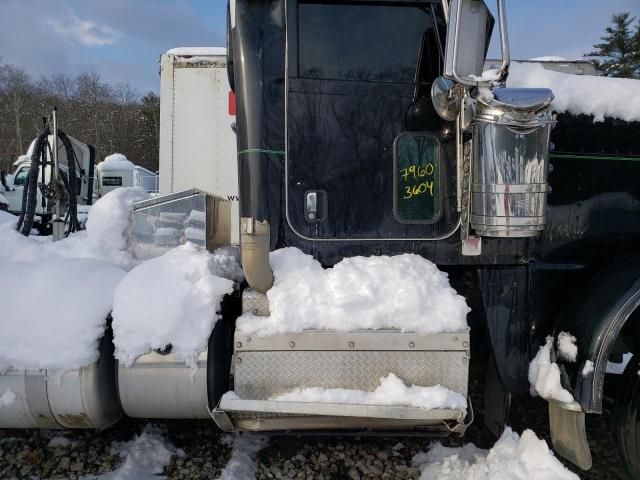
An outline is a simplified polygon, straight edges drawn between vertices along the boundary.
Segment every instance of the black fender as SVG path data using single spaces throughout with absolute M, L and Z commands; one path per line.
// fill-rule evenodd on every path
M 593 274 L 577 295 L 572 299 L 560 317 L 555 329 L 556 335 L 563 330 L 570 333 L 577 338 L 578 355 L 575 363 L 565 363 L 561 366 L 569 375 L 571 383 L 574 387 L 574 396 L 586 413 L 602 413 L 603 391 L 607 362 L 612 350 L 613 345 L 621 330 L 632 314 L 640 305 L 640 252 L 615 260 Z M 587 361 L 593 362 L 594 370 L 583 377 L 582 372 Z

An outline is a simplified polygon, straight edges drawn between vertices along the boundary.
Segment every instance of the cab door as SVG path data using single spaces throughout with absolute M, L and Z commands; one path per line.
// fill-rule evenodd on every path
M 21 213 L 22 197 L 24 188 L 29 170 L 29 165 L 25 165 L 18 168 L 16 172 L 13 175 L 13 189 L 3 194 L 9 203 L 8 207 L 8 211 L 12 213 Z

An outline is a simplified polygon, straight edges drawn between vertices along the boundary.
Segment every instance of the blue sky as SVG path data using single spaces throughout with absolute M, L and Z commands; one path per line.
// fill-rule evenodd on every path
M 3 62 L 22 66 L 35 77 L 51 73 L 64 72 L 74 75 L 84 71 L 94 71 L 110 82 L 129 82 L 141 93 L 159 90 L 158 59 L 161 53 L 176 46 L 225 45 L 226 0 L 0 0 L 0 56 Z M 592 47 L 609 23 L 612 13 L 627 11 L 640 17 L 640 0 L 506 0 L 512 58 L 528 58 L 549 55 L 577 58 Z M 494 0 L 485 0 L 492 9 Z M 497 50 L 492 48 L 490 55 L 496 56 Z

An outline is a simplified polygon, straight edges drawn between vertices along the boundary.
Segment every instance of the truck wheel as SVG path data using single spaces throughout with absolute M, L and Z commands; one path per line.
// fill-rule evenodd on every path
M 615 402 L 613 412 L 613 420 L 614 432 L 621 457 L 626 464 L 632 478 L 640 478 L 640 377 L 638 373 L 640 369 L 640 355 L 634 355 L 626 367 L 621 380 L 621 384 Z

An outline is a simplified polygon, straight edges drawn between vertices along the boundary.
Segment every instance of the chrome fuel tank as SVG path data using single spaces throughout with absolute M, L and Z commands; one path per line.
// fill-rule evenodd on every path
M 9 370 L 0 376 L 0 394 L 4 394 L 10 389 L 15 395 L 15 400 L 0 407 L 0 428 L 63 428 L 67 429 L 82 428 L 104 428 L 116 422 L 122 416 L 122 410 L 117 396 L 112 338 L 110 332 L 101 339 L 99 347 L 100 356 L 96 362 L 88 366 L 59 375 L 47 370 L 32 372 L 21 370 Z

